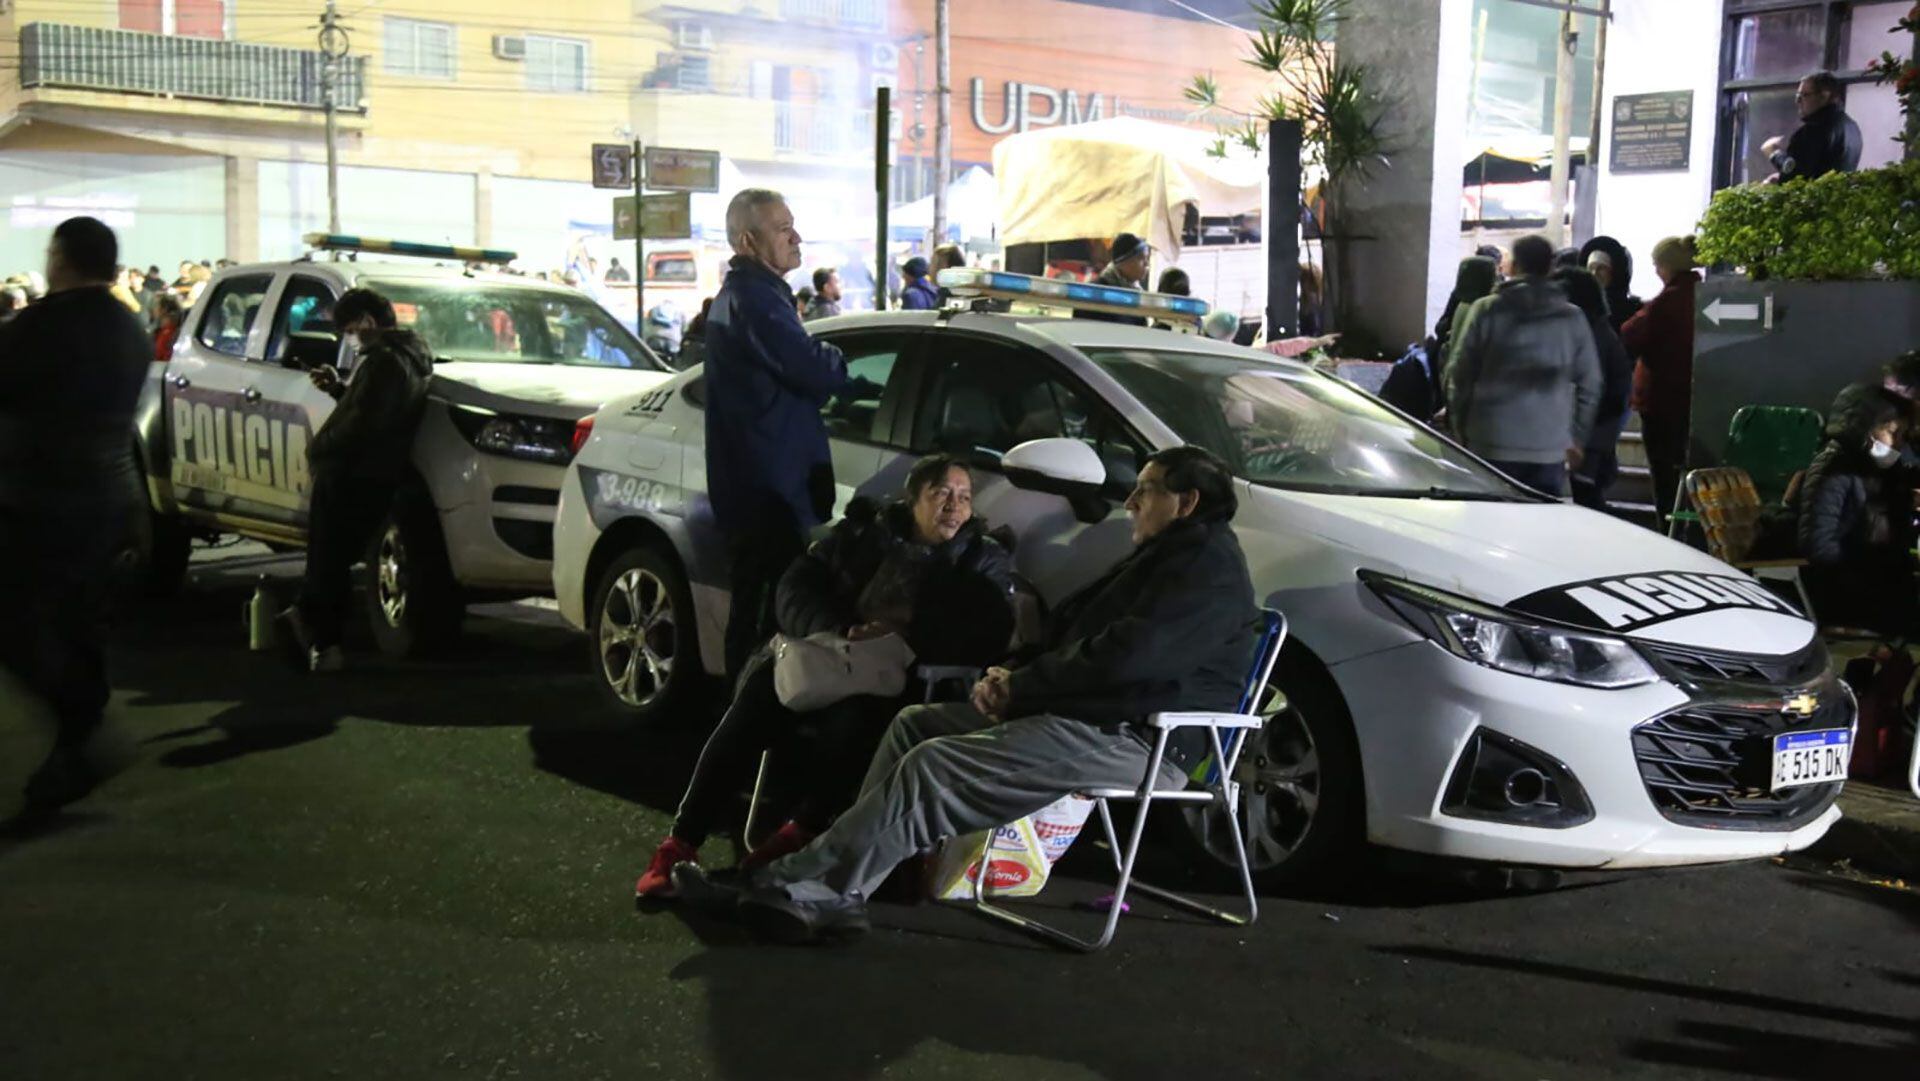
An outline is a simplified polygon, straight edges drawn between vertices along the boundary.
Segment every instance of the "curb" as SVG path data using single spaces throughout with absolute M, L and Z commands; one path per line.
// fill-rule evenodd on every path
M 1844 816 L 1823 839 L 1800 854 L 1805 858 L 1821 861 L 1844 862 L 1857 871 L 1911 883 L 1920 883 L 1920 802 L 1904 789 L 1882 787 L 1855 780 L 1846 783 L 1838 802 Z

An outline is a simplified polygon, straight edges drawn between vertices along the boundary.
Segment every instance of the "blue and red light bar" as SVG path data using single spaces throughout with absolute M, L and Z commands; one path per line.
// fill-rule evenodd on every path
M 1198 323 L 1211 311 L 1208 303 L 1193 298 L 975 268 L 949 268 L 938 273 L 937 283 L 957 296 L 1018 300 L 1048 306 L 1089 309 Z
M 316 233 L 304 234 L 303 241 L 312 250 L 347 251 L 457 260 L 467 262 L 505 265 L 517 259 L 517 251 L 452 245 L 438 245 L 343 234 Z

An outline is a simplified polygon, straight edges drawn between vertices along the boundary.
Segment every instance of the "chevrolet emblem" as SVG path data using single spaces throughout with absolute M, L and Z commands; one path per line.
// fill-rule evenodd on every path
M 1786 700 L 1783 704 L 1782 713 L 1795 713 L 1802 717 L 1811 717 L 1816 711 L 1819 704 L 1819 699 L 1811 693 L 1803 693 L 1799 696 Z

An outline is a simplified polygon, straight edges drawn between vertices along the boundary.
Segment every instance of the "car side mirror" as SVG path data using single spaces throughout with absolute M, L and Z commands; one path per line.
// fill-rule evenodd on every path
M 289 334 L 281 363 L 286 367 L 310 371 L 322 366 L 335 364 L 339 359 L 340 343 L 338 336 L 328 332 L 302 331 Z
M 1103 520 L 1112 508 L 1101 492 L 1107 480 L 1107 468 L 1093 448 L 1077 440 L 1057 437 L 1027 441 L 1008 450 L 999 463 L 1009 482 L 1018 488 L 1062 496 L 1068 500 L 1078 520 L 1089 524 Z

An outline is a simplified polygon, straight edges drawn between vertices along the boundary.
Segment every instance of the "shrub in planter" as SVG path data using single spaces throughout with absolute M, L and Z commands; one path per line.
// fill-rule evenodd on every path
M 1730 188 L 1717 192 L 1699 226 L 1698 251 L 1701 262 L 1741 267 L 1754 279 L 1848 280 L 1899 279 L 1920 280 L 1920 162 L 1908 162 L 1891 167 L 1847 174 L 1833 173 L 1814 180 Z

